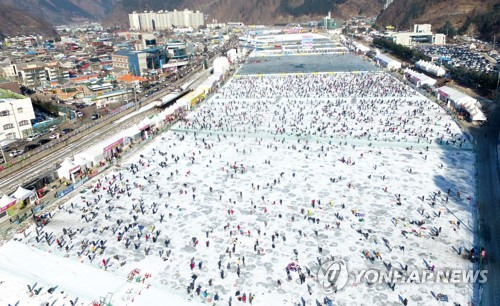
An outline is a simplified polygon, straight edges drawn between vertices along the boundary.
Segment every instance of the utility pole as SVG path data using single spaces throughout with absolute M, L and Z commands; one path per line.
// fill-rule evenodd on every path
M 496 94 L 496 100 L 498 103 L 499 99 L 499 93 L 500 75 L 500 63 L 497 63 L 497 67 L 498 73 L 497 77 Z M 496 34 L 494 35 L 493 46 L 493 54 L 496 50 Z

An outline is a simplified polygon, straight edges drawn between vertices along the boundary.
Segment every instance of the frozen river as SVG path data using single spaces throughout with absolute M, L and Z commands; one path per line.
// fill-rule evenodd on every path
M 242 305 L 243 293 L 247 303 L 258 305 L 315 305 L 330 300 L 336 305 L 400 305 L 405 297 L 411 305 L 440 305 L 435 296 L 440 293 L 451 302 L 466 306 L 471 300 L 473 291 L 470 284 L 367 284 L 350 284 L 335 293 L 325 292 L 317 281 L 318 259 L 324 261 L 332 257 L 345 259 L 350 269 L 400 269 L 408 265 L 408 270 L 451 269 L 472 269 L 472 264 L 463 255 L 473 246 L 474 212 L 474 156 L 470 145 L 458 127 L 444 111 L 396 80 L 386 75 L 359 76 L 348 74 L 317 81 L 332 84 L 372 82 L 353 98 L 353 91 L 341 86 L 319 98 L 313 91 L 323 91 L 319 85 L 303 86 L 305 82 L 317 83 L 311 75 L 290 83 L 286 76 L 234 79 L 214 97 L 188 116 L 186 122 L 180 123 L 103 176 L 94 179 L 56 211 L 50 223 L 37 233 L 33 227 L 27 230 L 28 238 L 21 233 L 15 238 L 49 257 L 68 258 L 68 265 L 99 268 L 124 281 L 134 268 L 150 275 L 145 282 L 156 290 L 164 290 L 187 301 L 225 305 Z M 136 305 L 132 292 L 116 289 L 114 305 Z M 277 99 L 265 85 L 276 81 L 287 88 Z M 301 272 L 293 270 L 287 276 L 287 266 L 299 266 Z M 390 86 L 372 84 L 390 81 Z M 49 302 L 55 299 L 50 295 L 44 295 Z M 78 297 L 79 290 L 69 288 Z

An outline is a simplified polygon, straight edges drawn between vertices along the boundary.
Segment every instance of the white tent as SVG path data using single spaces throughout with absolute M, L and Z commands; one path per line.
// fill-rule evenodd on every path
M 79 154 L 74 155 L 74 163 L 75 165 L 79 165 L 81 167 L 90 168 L 92 164 L 92 162 L 87 159 L 83 153 L 79 153 Z
M 176 110 L 175 105 L 173 105 L 167 108 L 162 112 L 162 116 L 166 117 L 167 116 L 173 114 L 175 111 Z
M 104 160 L 104 154 L 102 146 L 99 144 L 97 144 L 82 152 L 82 156 L 84 156 L 86 160 L 90 161 L 93 165 L 93 166 L 97 166 L 99 162 Z
M 81 168 L 81 166 L 75 164 L 68 158 L 63 161 L 58 169 L 57 168 L 58 177 L 63 178 L 70 180 L 74 182 L 74 174 L 78 172 Z
M 356 51 L 359 51 L 363 53 L 368 53 L 366 52 L 370 51 L 370 48 L 366 46 L 356 42 L 353 42 L 353 45 Z
M 165 121 L 165 119 L 163 118 L 158 114 L 154 116 L 151 120 L 153 124 L 157 127 L 160 127 L 164 125 Z
M 18 188 L 11 196 L 18 200 L 24 200 L 30 197 L 35 194 L 35 191 L 33 190 L 24 189 L 23 187 L 19 186 Z
M 439 76 L 444 76 L 446 72 L 444 68 L 423 60 L 418 60 L 415 65 L 419 68 L 434 75 Z
M 148 118 L 144 118 L 141 122 L 137 124 L 137 128 L 142 131 L 143 130 L 149 127 L 152 123 L 150 119 Z
M 0 199 L 0 212 L 2 212 L 4 211 L 11 206 L 15 204 L 16 200 L 15 198 L 8 196 L 5 193 Z
M 390 57 L 380 53 L 375 58 L 376 62 L 383 67 L 384 67 L 390 70 L 396 70 L 401 68 L 401 62 L 398 61 Z
M 125 130 L 120 134 L 124 136 L 123 137 L 133 138 L 137 135 L 140 134 L 140 130 L 135 126 L 133 126 Z
M 407 68 L 404 72 L 411 82 L 415 83 L 419 87 L 425 84 L 432 86 L 436 84 L 436 80 L 428 76 Z
M 477 109 L 474 110 L 470 112 L 471 118 L 474 121 L 486 121 L 487 119 L 483 112 Z
M 469 113 L 473 121 L 486 121 L 487 118 L 481 109 L 481 104 L 477 100 L 470 96 L 464 93 L 453 88 L 446 86 L 438 88 L 438 98 L 443 101 L 448 103 L 448 107 L 461 108 Z
M 229 68 L 229 63 L 228 58 L 224 57 L 219 57 L 214 60 L 213 65 L 214 69 L 214 73 L 220 73 L 224 74 Z

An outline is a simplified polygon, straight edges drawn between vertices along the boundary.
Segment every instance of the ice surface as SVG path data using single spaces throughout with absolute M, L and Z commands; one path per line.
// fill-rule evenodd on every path
M 287 77 L 274 81 L 265 76 L 247 92 L 232 82 L 217 95 L 187 117 L 187 122 L 180 123 L 108 173 L 91 181 L 58 210 L 38 238 L 34 226 L 15 238 L 28 246 L 14 248 L 8 244 L 0 249 L 0 255 L 21 258 L 0 265 L 2 271 L 14 272 L 20 269 L 19 281 L 26 283 L 39 279 L 54 285 L 67 286 L 66 293 L 88 301 L 99 298 L 105 292 L 113 292 L 115 305 L 129 304 L 138 285 L 124 291 L 120 284 L 125 283 L 130 272 L 137 268 L 143 276 L 150 273 L 144 284 L 150 286 L 134 302 L 155 303 L 166 291 L 173 299 L 164 305 L 179 305 L 175 299 L 212 303 L 216 292 L 220 297 L 220 304 L 227 306 L 230 296 L 234 305 L 239 305 L 235 292 L 255 295 L 254 305 L 298 305 L 302 296 L 309 306 L 327 296 L 337 305 L 400 305 L 400 297 L 407 297 L 411 305 L 438 305 L 433 293 L 447 294 L 450 301 L 465 305 L 471 301 L 472 289 L 469 285 L 441 284 L 397 284 L 394 291 L 385 284 L 349 286 L 333 294 L 324 293 L 314 277 L 318 258 L 343 257 L 351 269 L 398 267 L 408 265 L 409 269 L 446 268 L 470 269 L 473 265 L 453 250 L 472 247 L 474 222 L 474 156 L 469 144 L 456 125 L 445 112 L 391 77 L 376 75 L 370 80 L 392 79 L 394 91 L 385 92 L 384 98 L 340 98 L 332 91 L 327 98 L 319 98 L 299 85 L 288 84 L 287 98 L 260 99 L 273 95 L 260 86 L 268 82 L 287 82 Z M 314 272 L 301 285 L 296 271 L 291 273 L 292 281 L 287 280 L 285 269 L 292 261 Z M 74 271 L 75 280 L 64 285 L 66 278 L 51 277 L 50 266 L 67 276 Z M 193 273 L 197 275 L 195 286 L 207 291 L 207 296 L 187 291 Z M 74 288 L 80 281 L 103 289 L 94 291 Z M 380 252 L 382 259 L 366 260 L 363 251 Z M 362 92 L 368 97 L 379 96 L 379 87 Z M 21 259 L 37 261 L 23 269 L 19 267 Z M 106 277 L 115 278 L 117 288 L 106 284 Z M 442 228 L 440 237 L 432 237 L 431 230 Z M 41 270 L 34 265 L 47 265 L 47 271 Z M 419 227 L 411 221 L 426 221 Z M 238 81 L 247 88 L 241 77 Z

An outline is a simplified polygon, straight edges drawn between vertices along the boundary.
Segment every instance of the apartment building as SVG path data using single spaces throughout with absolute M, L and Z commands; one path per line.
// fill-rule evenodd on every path
M 7 139 L 23 138 L 28 136 L 31 132 L 32 127 L 31 120 L 35 119 L 35 115 L 32 103 L 30 98 L 6 90 L 0 89 L 0 141 Z
M 204 14 L 198 11 L 194 12 L 186 9 L 181 11 L 173 10 L 175 11 L 160 11 L 156 12 L 152 11 L 145 11 L 141 13 L 134 12 L 129 15 L 130 30 L 141 31 L 157 31 L 170 29 L 174 27 L 187 27 L 198 28 L 204 25 Z

